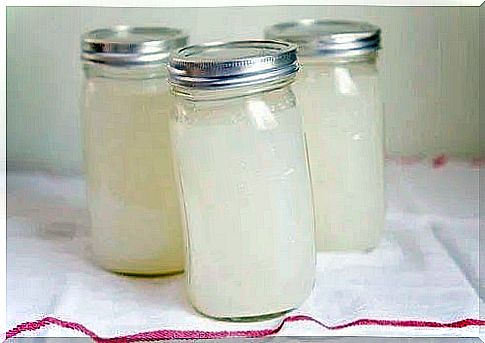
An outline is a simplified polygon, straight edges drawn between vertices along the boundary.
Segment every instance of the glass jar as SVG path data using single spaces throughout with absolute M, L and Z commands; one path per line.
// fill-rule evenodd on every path
M 194 46 L 182 49 L 171 57 L 169 65 L 170 78 L 176 106 L 171 125 L 172 138 L 179 171 L 187 221 L 188 258 L 186 267 L 188 291 L 191 302 L 196 309 L 207 316 L 228 320 L 254 320 L 272 317 L 298 307 L 309 295 L 313 287 L 315 268 L 314 225 L 311 193 L 301 112 L 290 86 L 298 69 L 295 45 L 271 41 L 239 41 Z
M 383 140 L 383 108 L 379 95 L 376 61 L 380 40 L 380 28 L 370 24 L 350 21 L 303 20 L 298 22 L 284 23 L 266 29 L 266 37 L 298 43 L 302 72 L 295 84 L 294 90 L 304 110 L 304 117 L 314 198 L 316 223 L 316 245 L 318 250 L 356 250 L 367 251 L 377 246 L 384 226 L 384 184 L 383 167 L 384 163 Z
M 179 30 L 167 28 L 132 28 L 123 26 L 110 29 L 102 29 L 89 32 L 82 37 L 82 57 L 85 74 L 83 102 L 84 150 L 88 205 L 91 217 L 91 234 L 92 248 L 95 260 L 103 268 L 120 273 L 154 275 L 183 271 L 184 259 L 182 220 L 172 159 L 168 124 L 172 103 L 166 78 L 166 61 L 170 50 L 186 45 L 187 36 Z

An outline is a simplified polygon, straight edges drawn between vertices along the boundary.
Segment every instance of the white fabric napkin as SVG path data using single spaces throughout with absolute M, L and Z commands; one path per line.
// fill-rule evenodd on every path
M 199 330 L 215 331 L 224 330 L 249 330 L 275 327 L 282 318 L 256 323 L 231 323 L 215 321 L 197 314 L 185 299 L 183 275 L 153 278 L 139 278 L 119 276 L 100 269 L 91 262 L 85 230 L 88 224 L 82 178 L 66 178 L 37 174 L 8 174 L 7 264 L 7 327 L 48 316 L 83 324 L 100 336 L 109 337 L 160 329 Z M 424 183 L 431 191 L 422 193 L 417 203 L 412 196 L 420 186 L 414 181 L 428 173 L 430 178 L 437 171 L 425 165 L 400 167 L 387 165 L 388 207 L 387 226 L 379 248 L 370 253 L 319 253 L 318 258 L 316 282 L 312 296 L 294 314 L 307 314 L 329 325 L 345 323 L 359 318 L 424 320 L 446 322 L 469 318 L 478 318 L 480 301 L 474 286 L 473 271 L 478 269 L 478 257 L 473 251 L 478 219 L 468 207 L 461 209 L 450 201 L 444 205 L 455 210 L 443 220 L 442 212 L 431 213 L 433 209 L 440 211 L 439 200 L 443 196 L 431 192 L 436 188 Z M 279 335 L 287 336 L 338 335 L 411 336 L 478 336 L 478 328 L 448 329 L 406 328 L 362 326 L 330 331 L 309 322 L 287 323 Z M 51 326 L 22 336 L 83 336 L 78 332 Z M 439 175 L 449 178 L 448 183 L 461 177 L 466 185 L 473 176 L 464 164 Z M 455 193 L 454 201 L 463 205 L 468 194 Z M 468 237 L 467 243 L 451 244 L 457 234 Z

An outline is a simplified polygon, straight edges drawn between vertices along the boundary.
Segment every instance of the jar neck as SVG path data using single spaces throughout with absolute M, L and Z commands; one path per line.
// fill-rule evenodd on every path
M 302 65 L 319 64 L 337 65 L 342 64 L 366 64 L 375 65 L 378 57 L 377 51 L 370 53 L 361 55 L 349 56 L 337 56 L 325 55 L 305 56 L 301 56 L 299 59 Z
M 154 64 L 138 66 L 116 66 L 104 64 L 87 62 L 83 62 L 83 67 L 86 78 L 103 78 L 127 80 L 136 80 L 159 79 L 167 78 L 167 71 L 165 63 Z
M 201 101 L 195 100 L 189 100 L 180 96 L 176 96 L 174 100 L 175 112 L 177 117 L 182 120 L 187 120 L 191 122 L 200 120 L 223 124 L 223 123 L 230 124 L 250 114 L 257 116 L 272 113 L 271 116 L 276 116 L 285 111 L 296 106 L 296 98 L 290 86 L 288 85 L 282 87 L 274 88 L 268 91 L 264 91 L 237 97 L 230 97 L 214 99 L 205 99 Z
M 174 95 L 193 101 L 202 101 L 219 100 L 243 97 L 279 89 L 290 85 L 295 79 L 295 74 L 274 81 L 266 82 L 254 85 L 245 85 L 237 87 L 225 88 L 200 89 L 196 87 L 192 88 L 180 86 L 175 84 L 171 84 L 171 90 Z
M 321 75 L 330 75 L 330 76 L 343 71 L 352 73 L 354 75 L 367 75 L 374 76 L 378 74 L 377 65 L 377 54 L 375 53 L 363 56 L 347 57 L 329 57 L 325 56 L 303 57 L 301 59 L 302 66 L 301 70 L 304 78 Z

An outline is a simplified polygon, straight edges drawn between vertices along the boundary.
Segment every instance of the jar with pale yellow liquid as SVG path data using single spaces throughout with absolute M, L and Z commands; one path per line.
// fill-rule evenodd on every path
M 272 41 L 238 41 L 223 43 L 202 44 L 181 49 L 170 58 L 169 71 L 175 106 L 170 126 L 187 219 L 187 292 L 194 307 L 207 316 L 229 320 L 256 320 L 280 315 L 301 305 L 309 295 L 314 284 L 315 270 L 314 226 L 311 192 L 302 123 L 302 113 L 291 87 L 298 69 L 295 45 Z
M 82 110 L 83 116 L 85 169 L 89 212 L 91 216 L 91 240 L 94 259 L 103 268 L 120 273 L 150 275 L 164 274 L 182 271 L 184 266 L 183 223 L 177 193 L 177 182 L 172 161 L 168 122 L 172 104 L 166 79 L 166 61 L 170 51 L 187 44 L 187 36 L 180 30 L 161 27 L 134 28 L 122 26 L 88 32 L 82 38 L 82 59 L 85 76 Z
M 360 22 L 337 20 L 301 20 L 301 21 L 277 24 L 265 30 L 267 38 L 284 40 L 298 44 L 302 71 L 294 86 L 294 90 L 303 108 L 316 217 L 316 245 L 318 250 L 349 250 L 366 251 L 377 247 L 384 224 L 384 194 L 383 109 L 379 93 L 378 75 L 376 66 L 377 54 L 380 43 L 380 29 L 374 25 Z

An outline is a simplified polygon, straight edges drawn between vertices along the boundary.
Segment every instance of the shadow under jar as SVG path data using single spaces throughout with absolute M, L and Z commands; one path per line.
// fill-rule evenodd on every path
M 351 21 L 303 20 L 297 22 L 281 23 L 268 28 L 265 33 L 266 38 L 278 39 L 298 44 L 302 71 L 294 86 L 294 90 L 303 108 L 316 217 L 316 250 L 350 250 L 365 251 L 373 249 L 378 245 L 384 225 L 384 193 L 383 108 L 379 94 L 376 62 L 380 41 L 380 29 L 372 24 Z
M 82 38 L 82 58 L 85 75 L 83 102 L 84 150 L 88 204 L 91 217 L 91 239 L 94 258 L 99 265 L 108 270 L 129 274 L 154 275 L 181 272 L 184 266 L 183 225 L 177 192 L 177 183 L 172 162 L 169 129 L 169 116 L 172 104 L 167 81 L 166 62 L 170 50 L 187 45 L 187 36 L 179 30 L 161 27 L 134 28 L 122 26 L 88 32 Z
M 179 172 L 187 222 L 188 257 L 186 266 L 189 298 L 195 309 L 208 316 L 225 320 L 260 320 L 282 314 L 299 306 L 309 295 L 313 287 L 315 270 L 314 225 L 311 193 L 301 112 L 290 86 L 298 69 L 295 45 L 271 41 L 238 41 L 193 46 L 181 49 L 169 59 L 169 79 L 175 99 L 175 111 L 171 123 L 171 133 Z

